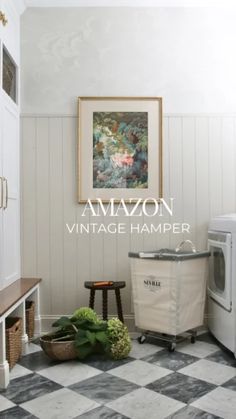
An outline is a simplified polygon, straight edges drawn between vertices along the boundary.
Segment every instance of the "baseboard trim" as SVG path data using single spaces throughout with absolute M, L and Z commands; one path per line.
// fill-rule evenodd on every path
M 71 316 L 69 315 L 61 314 L 59 315 L 41 315 L 41 334 L 45 334 L 49 333 L 54 330 L 53 329 L 52 324 L 59 318 L 63 316 Z M 127 314 L 129 315 L 124 315 L 124 319 L 126 326 L 127 326 L 130 333 L 135 333 L 137 329 L 135 328 L 134 315 L 132 314 Z M 117 317 L 116 313 L 108 316 L 109 319 L 113 317 Z
M 52 323 L 62 316 L 71 316 L 69 315 L 61 314 L 59 315 L 41 315 L 41 335 L 49 333 L 53 331 Z M 140 334 L 141 332 L 135 325 L 135 323 L 134 314 L 127 314 L 129 315 L 124 315 L 124 319 L 125 323 L 128 328 L 130 335 L 133 339 L 137 338 Z M 205 324 L 198 328 L 198 334 L 200 334 L 205 333 L 208 329 L 207 330 L 207 325 L 205 322 Z M 117 317 L 116 313 L 108 316 L 109 319 L 113 317 Z

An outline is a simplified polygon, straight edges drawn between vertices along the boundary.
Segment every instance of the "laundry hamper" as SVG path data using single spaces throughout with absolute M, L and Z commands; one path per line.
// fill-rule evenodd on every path
M 206 289 L 206 282 L 208 270 L 208 263 L 209 251 L 197 252 L 191 241 L 185 241 L 180 244 L 175 250 L 167 249 L 162 249 L 152 252 L 128 253 L 131 260 L 131 268 L 132 288 L 135 319 L 135 325 L 139 328 L 145 331 L 150 331 L 168 335 L 175 337 L 189 330 L 194 329 L 203 324 Z M 187 242 L 191 245 L 191 251 L 183 251 L 182 247 Z M 174 349 L 175 345 L 171 347 Z

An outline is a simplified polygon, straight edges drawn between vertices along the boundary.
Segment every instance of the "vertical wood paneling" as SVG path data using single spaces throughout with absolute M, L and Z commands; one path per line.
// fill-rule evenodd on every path
M 63 281 L 65 281 L 64 294 L 65 302 L 64 300 L 65 308 L 64 313 L 69 314 L 77 308 L 78 304 L 78 299 L 79 291 L 77 288 L 76 254 L 76 240 L 77 242 L 76 234 L 69 234 L 66 224 L 73 225 L 76 221 L 76 156 L 75 152 L 76 148 L 76 118 L 63 118 L 62 125 L 62 154 L 63 176 L 63 209 L 64 213 L 63 222 L 63 242 L 64 250 L 63 248 L 64 262 Z M 65 286 L 68 282 L 69 286 Z
M 182 118 L 178 117 L 174 117 L 169 119 L 169 136 L 170 158 L 170 165 L 169 163 L 170 171 L 170 197 L 174 197 L 174 214 L 172 218 L 172 223 L 182 223 L 183 221 L 183 159 L 182 139 L 183 129 L 183 123 Z M 175 248 L 178 243 L 183 240 L 183 234 L 170 234 L 170 244 L 171 248 Z
M 36 121 L 36 151 L 37 149 L 36 158 L 36 198 L 37 216 L 36 220 L 37 238 L 37 274 L 45 280 L 42 283 L 42 289 L 44 298 L 42 298 L 41 305 L 43 312 L 51 312 L 51 293 L 52 289 L 50 284 L 51 280 L 50 275 L 50 234 L 49 215 L 50 207 L 49 196 L 50 192 L 48 178 L 49 180 L 49 153 L 48 122 L 49 124 L 48 118 L 38 118 Z
M 195 135 L 195 117 L 185 117 L 183 119 L 182 126 L 183 130 L 182 135 L 183 136 L 182 143 L 182 157 L 183 173 L 182 171 L 183 179 L 182 177 L 183 185 L 183 198 L 182 202 L 183 210 L 183 222 L 190 224 L 191 228 L 190 233 L 184 233 L 184 239 L 189 239 L 196 243 L 196 188 L 196 163 L 195 156 L 196 158 Z
M 229 213 L 235 206 L 235 193 L 233 193 L 236 187 L 235 176 L 233 176 L 235 165 L 235 160 L 234 145 L 235 141 L 234 136 L 234 119 L 229 117 L 227 118 L 223 118 L 222 123 L 222 140 L 221 144 L 222 156 L 222 205 L 223 213 Z
M 90 245 L 91 239 L 91 235 L 83 233 L 85 234 L 76 234 L 76 260 L 70 263 L 75 263 L 76 267 L 76 293 L 77 297 L 76 299 L 78 308 L 80 306 L 88 305 L 89 297 L 89 292 L 84 287 L 84 281 L 88 281 L 91 280 L 91 250 Z M 76 223 L 88 224 L 90 220 L 89 214 L 86 213 L 83 217 L 84 205 L 78 205 L 76 201 Z M 77 200 L 77 193 L 76 198 Z
M 106 280 L 110 280 L 114 281 L 117 280 L 117 233 L 113 234 L 106 233 L 104 234 L 103 247 L 103 268 L 104 266 L 103 278 Z M 104 226 L 107 228 L 109 224 L 117 223 L 116 217 L 105 216 L 103 220 Z M 115 296 L 113 292 L 108 301 L 108 308 L 110 313 L 112 308 L 115 304 Z
M 98 281 L 103 280 L 104 274 L 104 257 L 103 259 L 104 251 L 104 233 L 101 232 L 97 233 L 90 233 L 90 272 L 92 281 Z M 102 215 L 94 217 L 90 214 L 90 223 L 96 223 L 99 227 L 104 221 L 104 216 Z M 100 292 L 97 292 L 95 303 L 95 309 L 99 312 L 101 312 L 101 302 L 102 300 Z M 94 204 L 94 207 L 97 208 L 97 204 Z
M 105 233 L 103 236 L 103 265 L 104 269 L 103 276 L 105 280 L 116 280 L 117 278 L 117 266 L 116 262 L 117 254 L 117 233 Z M 103 219 L 103 223 L 106 229 L 107 229 L 109 225 L 117 224 L 117 222 L 116 217 L 105 216 Z
M 126 313 L 130 313 L 131 309 L 131 295 L 130 272 L 130 262 L 127 256 L 131 248 L 130 222 L 129 217 L 121 216 L 115 221 L 125 225 L 125 233 L 119 234 L 117 236 L 117 276 L 118 280 L 126 280 L 126 289 L 122 291 L 122 300 L 126 309 Z
M 196 218 L 197 240 L 196 242 L 197 248 L 202 249 L 206 248 L 206 235 L 209 218 L 210 205 L 209 182 L 209 119 L 205 117 L 197 117 L 196 120 L 196 152 L 195 156 L 196 160 Z
M 160 221 L 160 219 L 158 215 L 150 216 L 148 216 L 144 214 L 142 219 L 141 217 L 140 220 L 136 219 L 136 223 L 147 226 L 147 231 L 144 230 L 144 233 L 140 234 L 139 235 L 139 239 L 140 243 L 139 250 L 143 248 L 146 250 L 155 249 L 157 248 L 157 233 L 153 232 L 151 228 L 152 228 L 152 224 L 156 226 Z M 151 215 L 152 214 L 154 213 L 155 209 L 153 204 L 147 204 L 146 209 L 147 213 Z
M 169 132 L 169 118 L 164 116 L 163 125 L 163 197 L 166 201 L 169 206 L 170 204 L 170 196 L 171 198 L 170 191 L 170 155 Z M 155 234 L 156 244 L 155 248 L 159 249 L 164 248 L 170 248 L 170 234 L 166 234 L 162 232 L 161 234 Z M 172 222 L 172 218 L 170 214 L 165 210 L 163 210 L 163 216 L 156 217 L 155 224 L 163 223 L 162 224 L 166 223 L 168 224 Z
M 50 264 L 52 312 L 60 313 L 65 307 L 65 289 L 68 285 L 64 270 L 64 210 L 63 204 L 64 198 L 63 179 L 64 175 L 63 164 L 63 146 L 62 137 L 63 133 L 62 128 L 62 118 L 51 118 L 49 122 L 49 177 L 50 199 Z
M 22 118 L 21 161 L 22 193 L 22 267 L 23 275 L 43 275 L 42 298 L 42 310 L 44 315 L 70 314 L 76 307 L 88 304 L 89 293 L 84 287 L 84 281 L 104 279 L 125 280 L 128 284 L 122 294 L 125 315 L 132 312 L 131 300 L 130 267 L 128 256 L 130 250 L 154 249 L 164 247 L 175 247 L 183 238 L 183 234 L 130 234 L 130 224 L 152 223 L 156 225 L 160 223 L 189 222 L 191 226 L 191 238 L 200 250 L 206 248 L 207 228 L 210 217 L 217 214 L 236 211 L 236 119 L 232 117 L 194 116 L 173 117 L 169 116 L 164 118 L 164 133 L 163 156 L 164 198 L 174 197 L 174 216 L 170 217 L 167 213 L 162 217 L 135 217 L 129 218 L 122 216 L 115 219 L 103 216 L 94 218 L 87 214 L 82 218 L 84 206 L 77 204 L 77 120 L 73 117 L 50 117 L 46 118 L 26 117 Z M 112 222 L 126 224 L 126 234 L 82 234 L 74 232 L 70 235 L 66 228 L 66 224 L 82 223 L 86 224 L 92 222 L 108 224 Z M 111 298 L 110 311 L 116 313 L 115 300 Z M 101 310 L 101 298 L 97 300 L 96 309 Z
M 233 130 L 234 146 L 234 151 L 232 153 L 234 156 L 234 161 L 236 161 L 236 117 L 232 118 L 234 119 L 233 124 Z M 234 176 L 236 180 L 236 164 L 234 164 Z M 236 202 L 236 187 L 235 190 L 235 194 L 234 192 L 235 198 L 235 204 Z M 236 204 L 235 205 L 236 207 Z
M 140 250 L 145 249 L 147 245 L 147 240 L 145 245 L 145 233 L 141 235 L 137 228 L 137 224 L 138 225 L 142 226 L 147 221 L 143 215 L 140 216 L 138 216 L 126 217 L 126 221 L 127 229 L 129 228 L 130 240 L 130 247 L 129 251 L 135 252 L 139 252 Z M 134 311 L 132 295 L 132 285 L 130 281 L 130 259 L 129 261 L 129 271 L 127 271 L 127 274 L 128 280 L 126 280 L 126 285 L 125 304 L 129 304 L 131 313 L 135 312 Z M 134 206 L 130 206 L 131 209 Z M 125 255 L 124 253 L 124 257 L 125 259 Z
M 221 143 L 222 137 L 222 118 L 218 117 L 211 117 L 209 121 L 209 187 L 210 209 L 210 217 L 221 214 L 223 210 L 222 193 L 222 147 Z
M 21 140 L 21 170 L 22 198 L 23 210 L 21 213 L 21 222 L 24 240 L 22 250 L 21 248 L 22 258 L 22 276 L 33 276 L 37 275 L 37 234 L 36 211 L 36 207 L 37 203 L 36 198 L 36 122 L 35 118 L 23 118 L 22 123 L 22 134 L 23 136 Z
M 22 119 L 20 126 L 20 137 L 21 141 L 19 143 L 20 148 L 19 151 L 20 175 L 20 190 L 19 188 L 20 196 L 20 256 L 21 272 L 23 272 L 23 268 L 24 250 L 25 246 L 24 235 L 24 215 L 23 217 L 24 211 L 24 192 L 23 173 L 24 167 L 23 154 L 23 149 L 24 127 L 24 119 Z M 0 226 L 0 235 L 2 231 L 2 229 L 1 224 Z M 1 279 L 0 281 L 0 288 L 1 286 Z M 0 169 L 1 171 L 1 166 Z
M 127 232 L 128 230 L 130 234 L 130 251 L 134 252 L 136 251 L 140 251 L 140 249 L 143 249 L 145 240 L 145 233 L 140 235 L 140 231 L 143 225 L 143 224 L 148 222 L 148 218 L 142 215 L 141 216 L 137 216 L 135 215 L 130 217 L 126 217 Z M 130 204 L 130 212 L 134 207 L 135 206 L 131 205 Z M 136 211 L 137 215 L 139 211 Z M 137 227 L 140 226 L 141 228 Z

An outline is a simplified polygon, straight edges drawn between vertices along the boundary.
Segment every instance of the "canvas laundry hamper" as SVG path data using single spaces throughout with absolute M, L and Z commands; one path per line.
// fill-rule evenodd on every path
M 205 251 L 201 252 L 197 252 L 193 245 L 191 251 L 182 251 L 182 245 L 184 242 L 175 250 L 167 249 L 162 249 L 155 252 L 128 253 L 131 260 L 132 291 L 134 307 L 135 321 L 135 325 L 139 328 L 144 330 L 163 333 L 176 336 L 184 332 L 202 325 L 203 324 L 206 289 L 206 281 L 208 273 L 208 262 L 209 252 Z

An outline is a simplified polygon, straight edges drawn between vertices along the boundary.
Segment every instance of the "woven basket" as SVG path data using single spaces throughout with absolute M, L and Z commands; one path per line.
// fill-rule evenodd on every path
M 18 318 L 8 317 L 10 318 L 6 318 L 6 357 L 8 361 L 11 370 L 21 356 L 22 344 L 21 338 L 22 334 L 22 319 L 17 317 Z
M 35 302 L 33 301 L 26 301 L 26 332 L 28 336 L 29 339 L 32 339 L 34 336 L 34 327 L 35 309 Z
M 74 341 L 67 341 L 51 342 L 51 341 L 54 336 L 53 334 L 49 335 L 45 335 L 40 338 L 40 344 L 45 353 L 53 360 L 62 361 L 72 360 L 77 358 L 77 353 L 74 345 Z

